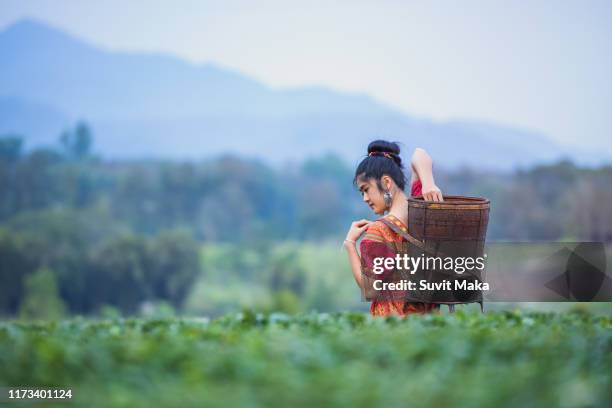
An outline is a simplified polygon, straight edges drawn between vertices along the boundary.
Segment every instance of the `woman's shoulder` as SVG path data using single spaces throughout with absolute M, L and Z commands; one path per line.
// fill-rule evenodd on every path
M 376 220 L 369 224 L 365 231 L 364 240 L 369 240 L 382 242 L 387 241 L 393 239 L 392 235 L 393 231 L 384 223 L 380 220 Z

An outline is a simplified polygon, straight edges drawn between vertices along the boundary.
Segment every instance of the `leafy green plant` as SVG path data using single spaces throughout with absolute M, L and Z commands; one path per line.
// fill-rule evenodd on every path
M 454 314 L 379 318 L 360 313 L 313 313 L 290 316 L 280 313 L 266 314 L 246 310 L 213 320 L 192 318 L 86 320 L 78 319 L 42 323 L 0 322 L 0 383 L 10 387 L 30 386 L 72 389 L 75 402 L 89 406 L 274 406 L 398 406 L 412 403 L 422 406 L 605 406 L 612 399 L 612 316 L 595 316 L 584 310 L 564 314 L 510 311 L 481 314 L 459 311 Z

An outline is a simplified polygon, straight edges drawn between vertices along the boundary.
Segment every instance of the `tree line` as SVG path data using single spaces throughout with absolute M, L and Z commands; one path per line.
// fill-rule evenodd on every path
M 163 301 L 178 309 L 202 271 L 199 252 L 202 245 L 224 243 L 266 251 L 273 242 L 333 240 L 340 242 L 353 219 L 374 218 L 352 184 L 353 170 L 333 153 L 276 168 L 259 161 L 229 155 L 199 161 L 129 160 L 119 161 L 102 158 L 92 153 L 93 137 L 87 124 L 80 123 L 61 135 L 56 146 L 41 147 L 26 151 L 23 136 L 3 135 L 0 142 L 0 314 L 29 314 L 33 310 L 91 313 L 109 304 L 125 313 L 134 313 L 146 300 Z M 446 194 L 476 195 L 490 198 L 492 203 L 488 234 L 489 240 L 573 240 L 612 241 L 612 194 L 608 187 L 612 178 L 612 166 L 582 168 L 565 160 L 508 173 L 498 173 L 467 168 L 450 172 L 436 169 L 436 182 Z M 279 258 L 271 270 L 270 287 L 275 290 L 303 291 L 300 279 L 284 282 L 288 261 Z

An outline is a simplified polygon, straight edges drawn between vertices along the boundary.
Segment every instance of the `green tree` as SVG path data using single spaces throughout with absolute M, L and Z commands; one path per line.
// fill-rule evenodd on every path
M 17 312 L 23 292 L 23 286 L 24 276 L 33 269 L 22 236 L 4 228 L 0 228 L 0 314 L 12 315 Z
M 12 134 L 9 134 L 0 136 L 0 161 L 8 163 L 13 163 L 17 161 L 21 158 L 23 143 L 23 138 L 20 136 Z
M 87 291 L 91 301 L 91 308 L 105 304 L 109 304 L 119 308 L 123 312 L 129 314 L 136 313 L 142 301 L 152 296 L 150 287 L 151 275 L 150 263 L 148 259 L 149 253 L 147 242 L 144 238 L 132 235 L 125 235 L 113 239 L 103 244 L 94 251 L 91 261 L 92 265 L 88 275 Z
M 151 280 L 146 283 L 152 287 L 152 293 L 155 298 L 167 300 L 175 307 L 181 307 L 183 303 L 200 272 L 199 255 L 199 245 L 188 231 L 182 230 L 175 230 L 163 232 L 151 242 L 150 250 L 149 265 Z
M 49 269 L 44 267 L 39 269 L 32 274 L 26 277 L 24 296 L 19 308 L 19 316 L 22 318 L 51 320 L 61 318 L 65 312 L 65 306 L 59 295 L 56 279 L 54 273 Z
M 80 159 L 89 155 L 93 141 L 92 133 L 88 125 L 83 122 L 78 122 L 74 130 L 68 130 L 63 132 L 60 136 L 60 142 L 68 156 L 75 159 Z
M 0 138 L 0 197 L 3 197 L 0 201 L 0 219 L 3 219 L 14 212 L 18 204 L 18 199 L 15 174 L 17 165 L 21 157 L 23 141 L 20 137 L 13 135 L 7 135 Z
M 280 292 L 284 290 L 288 290 L 299 296 L 304 295 L 306 280 L 306 272 L 302 265 L 298 262 L 298 253 L 296 249 L 291 247 L 283 247 L 272 253 L 268 262 L 269 267 L 268 284 L 269 288 L 274 292 Z

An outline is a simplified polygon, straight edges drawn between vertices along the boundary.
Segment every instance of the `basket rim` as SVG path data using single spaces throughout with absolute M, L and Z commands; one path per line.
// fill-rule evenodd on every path
M 491 201 L 487 198 L 483 197 L 470 196 L 454 195 L 443 195 L 443 199 L 446 200 L 441 202 L 429 201 L 425 201 L 422 196 L 412 197 L 408 197 L 407 200 L 409 203 L 423 205 L 421 206 L 436 205 L 447 205 L 451 206 L 456 205 L 489 205 Z M 453 201 L 445 201 L 450 198 Z

